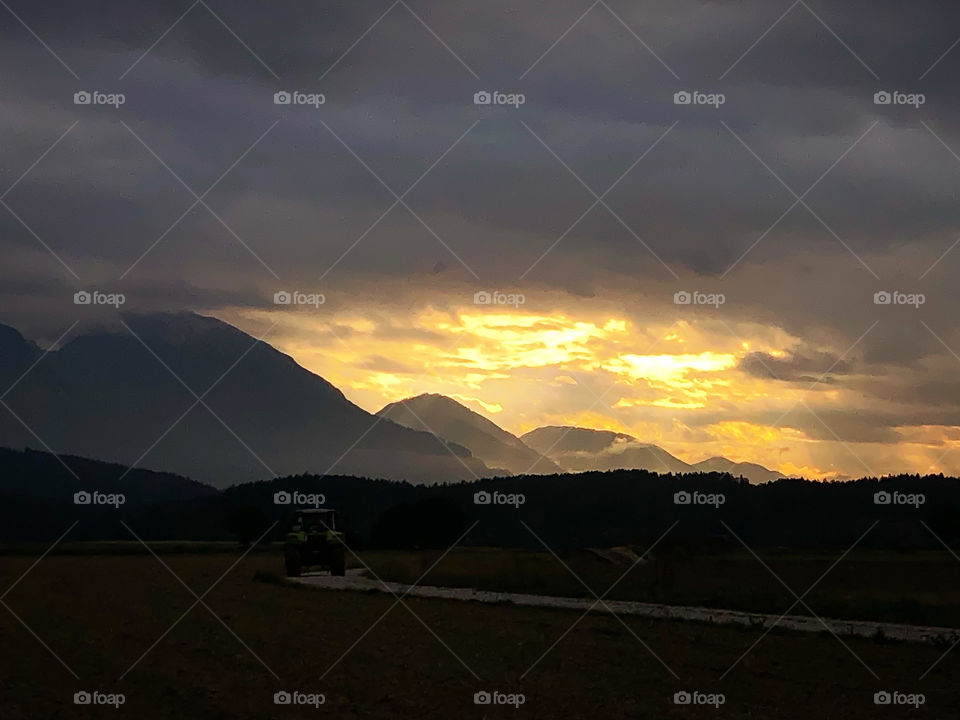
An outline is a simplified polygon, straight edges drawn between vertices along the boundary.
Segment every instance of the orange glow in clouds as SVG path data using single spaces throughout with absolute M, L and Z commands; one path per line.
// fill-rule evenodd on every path
M 894 457 L 909 458 L 909 467 L 889 467 L 890 446 L 858 445 L 811 437 L 800 427 L 775 424 L 798 400 L 841 408 L 857 402 L 855 394 L 826 382 L 804 397 L 808 384 L 791 384 L 741 371 L 739 362 L 750 352 L 763 352 L 780 359 L 799 341 L 778 328 L 759 325 L 657 320 L 642 324 L 622 314 L 569 309 L 545 314 L 520 308 L 426 307 L 406 313 L 370 309 L 326 315 L 321 312 L 241 311 L 223 318 L 242 327 L 280 322 L 267 340 L 342 390 L 353 401 L 373 413 L 386 404 L 425 392 L 446 394 L 518 435 L 544 424 L 569 424 L 620 431 L 659 445 L 689 463 L 716 455 L 816 478 L 865 474 L 862 458 L 879 472 L 906 469 L 930 471 L 945 442 L 960 444 L 960 432 L 946 439 L 941 429 L 915 429 L 918 445 Z M 940 445 L 920 445 L 933 437 Z M 817 422 L 806 414 L 803 421 Z

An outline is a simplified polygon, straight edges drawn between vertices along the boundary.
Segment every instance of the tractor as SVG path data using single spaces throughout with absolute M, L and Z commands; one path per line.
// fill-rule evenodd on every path
M 287 536 L 284 546 L 284 553 L 286 577 L 299 577 L 303 568 L 312 567 L 329 570 L 330 574 L 336 576 L 345 576 L 345 553 L 344 536 L 342 532 L 337 531 L 335 510 L 327 509 L 305 509 L 296 511 L 294 524 Z

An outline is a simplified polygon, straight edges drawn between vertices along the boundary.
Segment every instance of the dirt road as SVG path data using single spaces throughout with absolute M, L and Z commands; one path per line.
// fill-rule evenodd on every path
M 605 600 L 599 602 L 594 598 L 575 598 L 457 588 L 428 586 L 415 586 L 372 579 L 364 569 L 349 569 L 345 577 L 335 577 L 325 573 L 318 573 L 291 579 L 305 585 L 332 590 L 378 591 L 399 596 L 407 595 L 425 598 L 435 598 L 497 604 L 506 603 L 522 606 L 576 610 L 582 612 L 589 609 L 600 612 L 656 618 L 702 622 L 714 624 L 735 624 L 764 629 L 772 627 L 805 632 L 828 632 L 841 636 L 856 636 L 870 638 L 882 638 L 900 641 L 950 645 L 960 640 L 960 629 L 865 621 L 840 620 L 798 615 L 777 615 L 745 612 L 712 608 L 679 606 L 631 601 Z

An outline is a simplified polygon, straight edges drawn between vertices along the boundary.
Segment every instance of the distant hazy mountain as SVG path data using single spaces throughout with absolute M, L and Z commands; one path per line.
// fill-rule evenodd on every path
M 693 464 L 694 470 L 705 472 L 728 472 L 735 476 L 742 476 L 748 478 L 750 482 L 758 484 L 773 481 L 785 476 L 781 473 L 770 470 L 758 464 L 745 462 L 741 463 L 733 463 L 724 457 L 712 457 L 706 460 Z
M 0 326 L 0 393 L 24 374 L 4 400 L 19 419 L 0 406 L 0 445 L 17 448 L 30 447 L 176 473 L 220 487 L 246 481 L 306 472 L 347 474 L 408 480 L 416 484 L 489 476 L 491 471 L 465 448 L 373 416 L 347 400 L 339 390 L 286 355 L 221 321 L 188 313 L 125 317 L 126 322 L 144 344 L 125 329 L 81 335 L 41 359 L 42 351 L 12 328 Z M 199 403 L 185 385 L 192 389 L 210 409 Z
M 575 471 L 628 469 L 642 469 L 660 473 L 728 472 L 736 476 L 741 475 L 754 483 L 766 482 L 783 476 L 759 465 L 748 463 L 734 463 L 718 456 L 692 465 L 677 458 L 658 446 L 641 442 L 628 434 L 565 426 L 548 426 L 533 430 L 520 438 L 525 444 L 549 457 L 566 470 Z
M 631 436 L 620 433 L 565 426 L 549 426 L 536 429 L 521 436 L 521 440 L 531 448 L 546 455 L 567 470 L 574 471 L 627 469 L 644 469 L 661 473 L 691 472 L 690 465 L 680 460 L 658 446 L 641 443 Z
M 476 457 L 492 468 L 501 468 L 513 474 L 549 474 L 562 472 L 561 468 L 551 460 L 542 456 L 513 435 L 486 418 L 447 396 L 436 394 L 425 394 L 385 406 L 378 414 L 406 427 L 419 430 L 430 430 L 445 439 L 466 447 Z

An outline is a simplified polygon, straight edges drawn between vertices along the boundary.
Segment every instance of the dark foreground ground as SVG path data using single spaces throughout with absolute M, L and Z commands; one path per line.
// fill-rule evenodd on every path
M 845 719 L 918 716 L 956 718 L 960 650 L 948 653 L 924 678 L 920 678 L 948 648 L 844 638 L 845 646 L 833 636 L 771 632 L 730 669 L 763 633 L 749 629 L 624 618 L 625 627 L 614 617 L 569 612 L 417 599 L 398 604 L 388 595 L 328 592 L 287 586 L 279 577 L 280 557 L 256 552 L 241 560 L 202 600 L 187 612 L 196 599 L 154 556 L 47 556 L 3 597 L 0 618 L 0 716 L 6 720 L 103 717 L 236 719 L 255 718 L 674 718 Z M 240 553 L 164 554 L 162 560 L 200 596 L 228 569 Z M 926 702 L 920 710 L 874 705 L 874 692 L 924 693 Z M 73 705 L 73 694 L 82 690 L 125 694 L 121 709 Z M 32 565 L 35 556 L 0 557 L 0 588 L 5 590 Z M 283 690 L 325 694 L 326 702 L 318 708 L 274 705 L 274 693 Z M 674 705 L 673 693 L 683 690 L 725 694 L 721 708 Z M 524 694 L 522 707 L 474 705 L 474 694 L 482 690 Z

